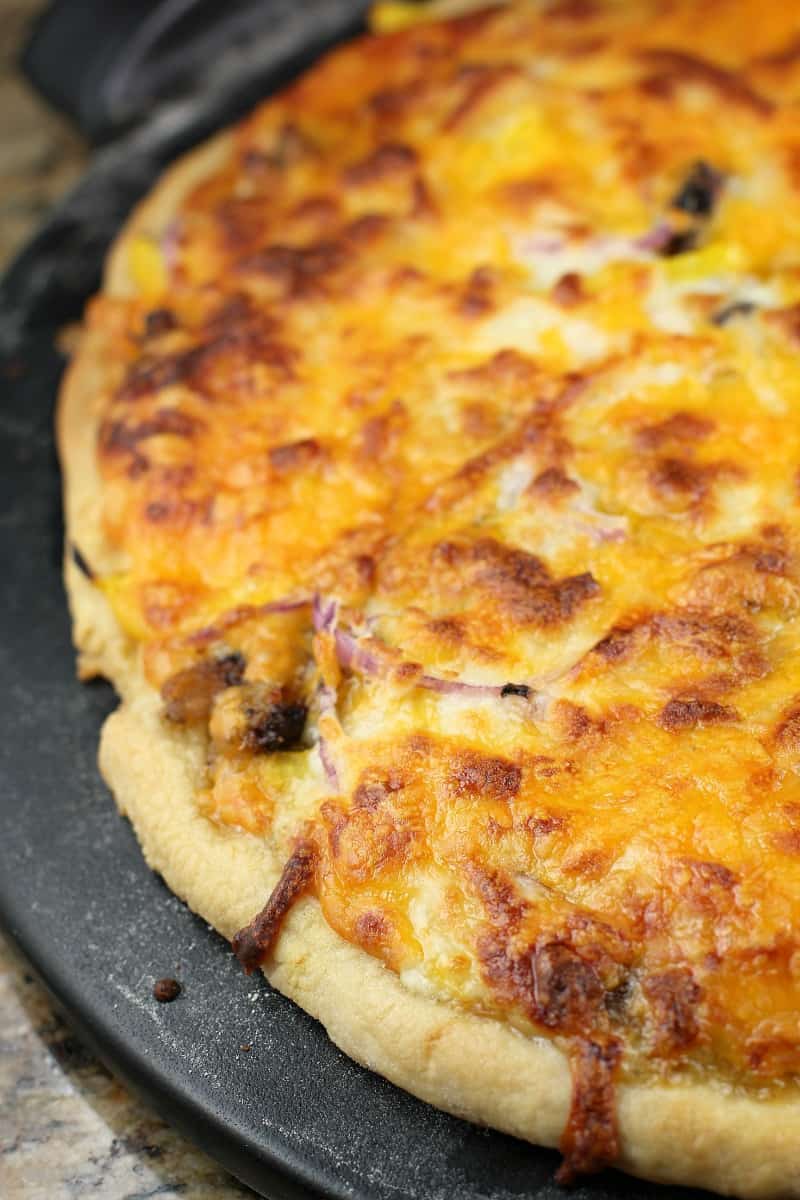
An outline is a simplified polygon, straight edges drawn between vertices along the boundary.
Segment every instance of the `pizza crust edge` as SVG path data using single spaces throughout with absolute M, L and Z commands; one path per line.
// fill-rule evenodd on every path
M 95 454 L 106 349 L 101 331 L 86 333 L 62 383 L 57 412 L 57 441 L 63 471 L 67 542 L 64 572 L 82 678 L 103 674 L 115 685 L 122 703 L 102 727 L 100 769 L 122 812 L 133 825 L 147 861 L 177 895 L 228 939 L 261 908 L 284 864 L 266 843 L 251 835 L 217 827 L 199 814 L 193 798 L 204 764 L 204 746 L 197 734 L 168 728 L 160 716 L 161 698 L 145 681 L 137 656 L 103 596 L 72 560 L 72 543 L 101 571 L 113 561 L 99 522 L 103 491 Z M 544 1146 L 557 1146 L 568 1115 L 571 1087 L 567 1057 L 548 1038 L 528 1038 L 501 1023 L 409 991 L 387 967 L 332 932 L 316 900 L 308 896 L 290 911 L 265 974 L 276 988 L 322 1022 L 333 1042 L 351 1057 L 437 1108 Z M 795 1090 L 763 1100 L 737 1092 L 724 1082 L 686 1080 L 616 1084 L 620 1151 L 619 1168 L 654 1181 L 695 1185 L 746 1198 L 800 1196 L 800 1101 Z M 103 291 L 123 296 L 130 288 L 126 265 L 129 240 L 143 233 L 157 237 L 168 225 L 184 194 L 223 159 L 232 135 L 223 132 L 178 160 L 134 211 L 109 252 Z

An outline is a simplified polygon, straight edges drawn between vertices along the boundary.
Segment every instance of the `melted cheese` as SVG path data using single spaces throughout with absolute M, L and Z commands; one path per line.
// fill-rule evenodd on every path
M 187 197 L 164 248 L 131 244 L 135 296 L 95 301 L 89 317 L 116 337 L 118 379 L 105 399 L 101 440 L 106 530 L 127 566 L 101 584 L 125 628 L 140 641 L 154 686 L 209 654 L 242 653 L 246 684 L 288 688 L 311 708 L 303 745 L 274 755 L 216 739 L 202 811 L 287 846 L 300 828 L 312 828 L 319 855 L 315 888 L 332 927 L 396 969 L 407 985 L 537 1032 L 622 1046 L 624 1073 L 703 1065 L 748 1087 L 788 1079 L 800 1071 L 800 508 L 800 316 L 800 139 L 796 126 L 800 68 L 793 5 L 722 0 L 703 24 L 693 3 L 520 3 L 441 24 L 414 25 L 410 5 L 381 5 L 377 28 L 398 31 L 342 50 L 238 127 L 229 163 Z M 674 202 L 700 160 L 714 171 L 715 194 L 689 213 Z M 336 627 L 311 631 L 311 608 L 276 613 L 274 605 L 317 596 L 337 602 Z M 664 232 L 686 240 L 665 255 Z

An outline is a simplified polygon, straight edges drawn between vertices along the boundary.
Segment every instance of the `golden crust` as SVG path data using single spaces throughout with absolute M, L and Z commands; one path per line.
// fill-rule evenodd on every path
M 483 1017 L 413 991 L 376 958 L 334 934 L 315 899 L 305 899 L 290 914 L 267 973 L 276 985 L 318 1017 L 344 1050 L 406 1088 L 444 1108 L 546 1145 L 558 1142 L 569 1108 L 570 1078 L 562 1042 L 521 1034 L 496 1017 Z M 159 715 L 159 699 L 146 678 L 136 640 L 125 635 L 105 596 L 68 560 L 66 569 L 82 675 L 100 672 L 112 678 L 124 702 L 104 731 L 101 759 L 105 776 L 135 826 L 149 861 L 187 902 L 229 937 L 260 907 L 286 856 L 286 835 L 264 840 L 208 822 L 197 810 L 195 797 L 204 785 L 205 739 L 198 733 L 169 729 Z M 651 1179 L 698 1184 L 740 1196 L 800 1195 L 796 1148 L 800 1113 L 793 1081 L 764 1099 L 712 1078 L 677 1074 L 672 1083 L 628 1077 L 617 1083 L 620 1166 Z M 737 547 L 707 552 L 679 613 L 645 613 L 617 629 L 578 663 L 578 678 L 601 679 L 603 661 L 621 662 L 663 638 L 691 667 L 719 656 L 717 641 L 739 683 L 761 678 L 760 643 L 747 619 L 723 623 L 730 592 L 754 587 L 741 556 L 765 555 L 750 606 L 792 604 L 791 582 L 782 578 L 778 549 Z M 486 538 L 466 543 L 450 539 L 418 576 L 419 545 L 400 546 L 385 571 L 402 589 L 421 590 L 436 571 L 451 589 L 466 577 L 479 589 L 489 580 L 502 618 L 548 630 L 595 599 L 598 587 L 591 574 L 554 573 Z M 117 341 L 102 323 L 94 322 L 64 387 L 59 416 L 59 442 L 65 470 L 68 534 L 101 577 L 125 567 L 125 548 L 109 543 L 100 522 L 103 488 L 95 454 Z M 706 437 L 700 417 L 680 413 L 642 426 L 636 435 L 643 460 L 652 455 L 649 477 L 629 481 L 638 496 L 699 521 L 707 519 L 709 498 L 740 480 L 737 463 L 698 464 L 683 448 Z M 166 233 L 187 192 L 218 171 L 232 147 L 228 134 L 179 163 L 133 216 L 110 258 L 105 294 L 122 299 L 137 290 L 128 274 L 132 249 L 142 234 L 158 242 Z M 736 721 L 736 709 L 709 694 L 706 698 L 674 696 L 654 716 L 664 734 Z M 518 787 L 519 767 L 505 758 L 476 759 L 469 750 L 458 761 L 457 787 L 471 794 L 477 787 L 499 804 Z M 499 446 L 431 494 L 430 512 L 451 511 L 514 451 Z M 602 724 L 566 696 L 555 705 L 553 722 L 578 754 L 590 754 L 605 735 Z M 683 73 L 761 119 L 765 108 L 731 79 L 662 56 L 656 74 Z M 557 505 L 569 494 L 571 478 L 545 456 L 532 487 L 543 503 Z M 451 619 L 432 630 L 436 645 L 469 646 L 473 632 Z M 494 376 L 522 371 L 523 388 L 533 382 L 524 363 L 508 359 L 490 366 Z M 478 278 L 463 301 L 471 314 L 487 303 L 486 286 Z M 604 864 L 588 851 L 570 868 L 589 879 Z M 384 171 L 389 159 L 361 161 L 355 183 Z M 780 745 L 791 743 L 790 712 L 775 733 Z M 560 299 L 568 309 L 581 288 L 563 284 Z M 405 630 L 421 648 L 432 631 Z M 387 436 L 386 427 L 369 429 L 373 446 Z M 727 886 L 718 866 L 711 888 Z M 338 919 L 329 893 L 326 917 Z M 476 411 L 470 418 L 479 425 L 487 416 Z

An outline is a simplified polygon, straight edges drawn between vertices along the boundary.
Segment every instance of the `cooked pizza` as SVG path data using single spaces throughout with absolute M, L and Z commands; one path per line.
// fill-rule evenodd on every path
M 67 576 L 81 676 L 107 675 L 122 699 L 102 732 L 101 768 L 151 863 L 183 899 L 231 939 L 236 956 L 321 1020 L 338 1046 L 399 1085 L 446 1110 L 562 1151 L 561 1182 L 612 1164 L 649 1179 L 695 1184 L 742 1197 L 800 1197 L 800 9 L 784 0 L 522 0 L 487 7 L 378 4 L 371 33 L 336 51 L 237 126 L 180 160 L 136 211 L 116 243 L 60 399 L 59 428 L 68 524 Z

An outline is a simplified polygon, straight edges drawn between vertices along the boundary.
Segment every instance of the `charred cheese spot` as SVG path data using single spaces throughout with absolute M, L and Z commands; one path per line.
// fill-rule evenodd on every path
M 566 945 L 555 942 L 537 947 L 531 957 L 531 966 L 534 1008 L 538 1021 L 547 1027 L 570 1033 L 580 1033 L 595 1022 L 601 1008 L 604 992 L 603 984 L 594 966 L 584 960 Z
M 735 106 L 749 111 L 759 117 L 769 116 L 774 109 L 770 100 L 759 93 L 733 72 L 727 70 L 710 59 L 683 50 L 671 49 L 648 49 L 642 53 L 641 58 L 648 67 L 654 68 L 654 73 L 647 78 L 646 85 L 651 92 L 662 95 L 670 95 L 673 89 L 695 83 L 708 88 Z
M 368 185 L 405 175 L 417 165 L 418 157 L 412 147 L 398 143 L 387 143 L 379 147 L 362 160 L 349 166 L 344 173 L 345 183 L 356 186 Z
M 264 909 L 251 923 L 236 934 L 232 943 L 234 952 L 249 975 L 268 955 L 280 931 L 281 925 L 292 904 L 310 887 L 318 856 L 316 847 L 313 841 L 304 840 L 299 842 L 285 866 L 280 879 Z
M 698 1006 L 702 996 L 702 990 L 694 980 L 690 971 L 684 968 L 668 970 L 660 974 L 649 976 L 643 983 L 643 990 L 652 1011 L 654 1052 L 665 1057 L 679 1055 L 696 1043 L 700 1032 Z
M 620 1046 L 615 1042 L 602 1043 L 591 1040 L 579 1043 L 572 1059 L 573 1083 L 573 1098 L 567 1125 L 561 1146 L 565 1158 L 556 1176 L 558 1182 L 567 1186 L 582 1174 L 593 1172 L 615 1161 L 619 1151 L 614 1094 L 614 1081 L 621 1055 Z
M 599 656 L 604 662 L 614 663 L 629 656 L 632 652 L 641 632 L 648 632 L 636 627 L 630 627 L 620 626 L 613 629 L 593 647 L 592 654 Z
M 580 490 L 578 484 L 573 480 L 559 467 L 554 467 L 549 468 L 537 475 L 530 485 L 530 492 L 538 497 L 558 499 L 562 499 Z
M 553 299 L 561 306 L 567 308 L 574 308 L 587 298 L 582 286 L 580 275 L 576 272 L 567 272 L 554 283 L 552 293 Z
M 774 739 L 780 747 L 793 753 L 800 753 L 800 701 L 794 699 L 783 713 L 774 731 Z
M 721 723 L 737 720 L 738 716 L 735 709 L 710 700 L 695 698 L 676 698 L 666 703 L 659 716 L 659 722 L 667 730 L 674 731 L 692 728 L 700 724 Z
M 565 860 L 562 869 L 567 875 L 575 875 L 584 877 L 588 879 L 598 879 L 605 875 L 612 860 L 612 856 L 610 852 L 603 850 L 587 850 L 574 858 Z
M 492 293 L 494 280 L 491 268 L 483 267 L 478 267 L 471 274 L 458 302 L 458 312 L 467 317 L 474 317 L 485 316 L 493 307 Z
M 252 256 L 242 264 L 242 270 L 264 277 L 277 287 L 279 300 L 299 299 L 324 289 L 334 280 L 347 261 L 347 251 L 344 245 L 335 241 L 322 241 L 306 246 L 297 247 L 279 244 L 272 245 Z
M 656 495 L 671 504 L 681 504 L 688 503 L 699 504 L 706 499 L 716 479 L 727 477 L 735 477 L 741 473 L 741 468 L 725 463 L 698 464 L 686 459 L 675 457 L 665 457 L 658 460 L 650 470 L 649 477 L 652 488 Z
M 644 426 L 637 434 L 637 444 L 644 449 L 659 449 L 666 444 L 674 443 L 681 444 L 685 443 L 692 444 L 706 439 L 713 433 L 715 426 L 711 419 L 689 412 L 679 412 L 656 424 Z
M 514 621 L 548 627 L 570 619 L 577 609 L 600 593 L 600 586 L 589 571 L 553 581 L 547 568 L 537 557 L 519 549 L 501 544 L 491 539 L 483 538 L 468 544 L 442 542 L 434 550 L 434 563 L 443 567 L 457 588 L 467 573 L 474 587 L 503 608 Z
M 177 321 L 175 316 L 169 308 L 158 308 L 145 314 L 144 325 L 144 336 L 149 339 L 159 337 L 177 328 Z
M 529 817 L 526 823 L 527 827 L 533 834 L 535 839 L 545 838 L 566 828 L 568 822 L 566 816 L 556 815 L 550 815 L 541 817 Z M 559 773 L 556 766 L 555 773 Z
M 514 797 L 519 790 L 521 779 L 521 771 L 519 767 L 503 759 L 482 756 L 472 753 L 463 753 L 454 760 L 451 769 L 451 785 L 457 794 L 483 796 L 494 799 L 504 799 Z

